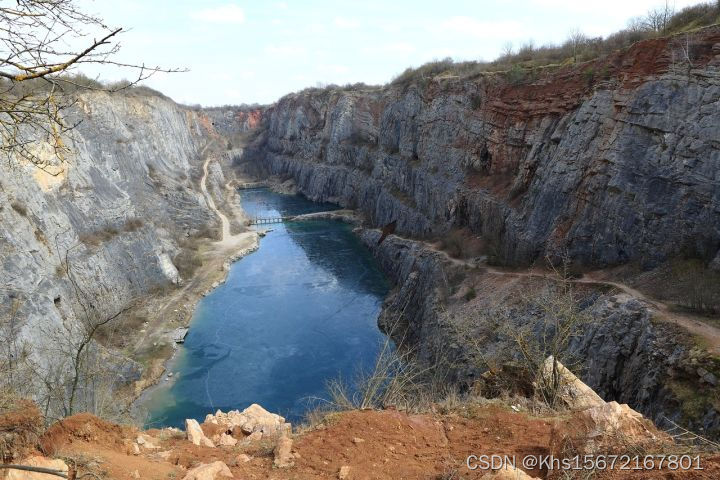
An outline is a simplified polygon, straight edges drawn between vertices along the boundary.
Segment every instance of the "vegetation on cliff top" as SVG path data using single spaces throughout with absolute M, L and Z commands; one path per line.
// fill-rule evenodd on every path
M 507 74 L 510 82 L 524 77 L 523 71 L 541 67 L 560 66 L 589 61 L 628 47 L 638 41 L 683 33 L 688 33 L 720 22 L 720 1 L 713 3 L 702 3 L 687 7 L 677 12 L 667 4 L 663 7 L 650 10 L 645 16 L 631 19 L 627 28 L 612 34 L 605 38 L 599 37 L 591 38 L 578 31 L 571 32 L 567 40 L 560 45 L 544 45 L 537 48 L 531 40 L 515 50 L 511 43 L 506 44 L 502 56 L 491 62 L 475 61 L 456 62 L 449 58 L 429 62 L 417 68 L 409 68 L 392 80 L 391 84 L 404 85 L 428 79 L 440 75 L 463 77 L 471 77 L 485 73 L 501 72 Z

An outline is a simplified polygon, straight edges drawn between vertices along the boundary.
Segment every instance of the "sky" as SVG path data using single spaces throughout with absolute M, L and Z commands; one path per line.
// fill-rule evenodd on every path
M 493 60 L 510 41 L 516 48 L 531 40 L 537 45 L 562 42 L 575 28 L 590 36 L 605 36 L 626 26 L 627 20 L 665 2 L 661 0 L 605 0 L 598 2 L 583 0 L 298 0 L 275 1 L 271 0 L 79 0 L 78 4 L 87 12 L 100 15 L 109 26 L 121 26 L 129 30 L 120 37 L 121 49 L 115 60 L 189 69 L 187 73 L 159 74 L 144 82 L 181 103 L 207 106 L 247 103 L 272 103 L 285 94 L 313 86 L 362 82 L 373 84 L 387 83 L 409 66 L 418 66 L 434 59 L 450 57 L 456 60 Z M 115 80 L 132 76 L 127 72 L 113 70 L 100 73 L 102 79 Z M 695 0 L 674 0 L 675 9 L 699 2 Z M 98 72 L 87 68 L 86 73 L 96 77 Z

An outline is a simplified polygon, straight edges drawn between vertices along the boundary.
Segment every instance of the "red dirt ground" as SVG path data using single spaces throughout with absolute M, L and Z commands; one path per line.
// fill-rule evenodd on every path
M 499 405 L 487 404 L 461 408 L 451 415 L 429 414 L 411 415 L 394 410 L 374 411 L 354 411 L 331 414 L 320 425 L 294 436 L 295 466 L 286 470 L 272 467 L 274 443 L 262 441 L 258 444 L 211 448 L 192 445 L 181 434 L 155 430 L 145 432 L 156 439 L 161 448 L 133 454 L 133 444 L 139 432 L 136 428 L 114 425 L 87 414 L 73 416 L 50 427 L 38 445 L 46 455 L 62 458 L 79 474 L 91 472 L 102 478 L 128 480 L 135 478 L 150 479 L 182 479 L 189 468 L 216 460 L 224 461 L 237 479 L 336 479 L 341 466 L 350 466 L 348 479 L 440 479 L 481 478 L 487 471 L 469 471 L 465 464 L 468 455 L 514 455 L 518 462 L 526 455 L 546 455 L 551 453 L 553 433 L 570 433 L 573 424 L 568 417 L 537 418 L 525 413 L 517 413 Z M 653 479 L 720 479 L 720 455 L 702 457 L 703 470 L 686 472 L 654 471 L 601 472 L 592 478 L 616 480 L 630 478 Z M 535 470 L 527 473 L 540 478 L 565 478 L 558 474 Z M 237 457 L 243 453 L 252 459 L 246 463 Z

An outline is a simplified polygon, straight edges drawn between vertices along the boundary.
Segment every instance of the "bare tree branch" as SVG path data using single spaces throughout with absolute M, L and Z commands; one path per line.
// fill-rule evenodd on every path
M 171 73 L 187 70 L 121 62 L 113 60 L 120 48 L 117 37 L 126 30 L 121 27 L 110 28 L 101 19 L 85 13 L 77 7 L 74 0 L 0 0 L 0 151 L 17 161 L 26 160 L 47 171 L 48 155 L 42 153 L 43 145 L 52 147 L 51 153 L 62 160 L 68 148 L 62 139 L 77 126 L 78 122 L 68 122 L 66 113 L 75 103 L 78 93 L 85 90 L 99 90 L 112 92 L 129 88 L 159 72 Z M 75 70 L 83 65 L 102 65 L 132 71 L 132 80 L 111 86 L 89 79 Z

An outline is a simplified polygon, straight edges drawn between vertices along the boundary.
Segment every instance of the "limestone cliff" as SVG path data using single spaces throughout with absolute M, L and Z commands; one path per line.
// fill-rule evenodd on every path
M 200 156 L 204 146 L 217 135 L 207 114 L 178 105 L 165 97 L 140 91 L 112 94 L 91 92 L 81 95 L 67 120 L 69 124 L 80 122 L 68 139 L 68 151 L 59 156 L 42 145 L 35 146 L 46 164 L 41 168 L 17 157 L 0 163 L 0 269 L 2 280 L 0 296 L 4 358 L 17 359 L 28 354 L 40 369 L 50 366 L 60 372 L 66 357 L 79 340 L 79 323 L 85 316 L 82 304 L 95 306 L 99 317 L 113 315 L 155 289 L 182 282 L 173 260 L 179 251 L 178 242 L 190 236 L 204 235 L 216 228 L 216 218 L 210 211 L 197 183 L 203 171 Z M 137 366 L 125 361 L 125 366 L 116 371 L 107 366 L 108 374 L 131 378 L 139 374 Z M 42 388 L 26 385 L 33 394 Z M 219 171 L 214 173 L 215 182 L 223 174 Z
M 590 63 L 533 73 L 535 77 L 519 82 L 497 73 L 461 79 L 451 74 L 381 88 L 312 90 L 286 96 L 268 110 L 263 121 L 267 133 L 241 161 L 257 173 L 293 177 L 301 191 L 313 199 L 337 201 L 344 206 L 362 209 L 376 226 L 398 220 L 398 232 L 429 238 L 463 226 L 477 233 L 504 263 L 523 265 L 565 249 L 577 263 L 600 266 L 637 261 L 649 266 L 680 253 L 712 260 L 720 247 L 720 108 L 720 29 L 705 30 L 695 40 L 692 64 L 674 61 L 679 57 L 678 45 L 671 38 L 641 42 L 628 49 Z
M 311 198 L 361 210 L 375 228 L 397 220 L 397 232 L 407 237 L 436 239 L 456 229 L 468 230 L 480 239 L 485 256 L 507 266 L 524 266 L 566 253 L 576 266 L 598 268 L 631 263 L 648 269 L 677 256 L 696 258 L 711 266 L 720 259 L 720 28 L 709 28 L 694 36 L 692 62 L 682 62 L 676 38 L 649 40 L 593 62 L 537 71 L 521 82 L 504 73 L 459 77 L 451 73 L 378 88 L 313 89 L 284 97 L 264 113 L 263 131 L 236 161 L 239 168 L 256 175 L 293 179 L 299 191 Z M 699 360 L 691 338 L 678 327 L 658 321 L 645 303 L 596 287 L 584 294 L 583 306 L 596 320 L 571 347 L 587 367 L 583 378 L 607 400 L 619 399 L 661 422 L 665 416 L 719 434 L 720 428 L 717 381 L 706 369 L 719 367 L 711 359 Z M 451 374 L 459 383 L 470 383 L 480 374 L 467 337 L 480 338 L 487 353 L 507 351 L 509 344 L 498 333 L 499 325 L 479 320 L 464 336 L 442 323 L 500 306 L 507 310 L 528 285 L 520 283 L 503 289 L 488 275 L 475 278 L 479 300 L 466 306 L 448 301 L 455 278 L 469 275 L 412 240 L 393 239 L 378 247 L 374 232 L 362 234 L 398 286 L 380 321 L 386 329 L 390 318 L 403 313 L 403 335 L 427 361 L 437 361 L 437 351 L 452 352 L 457 363 Z M 513 325 L 536 325 L 543 317 L 536 311 L 512 309 Z

